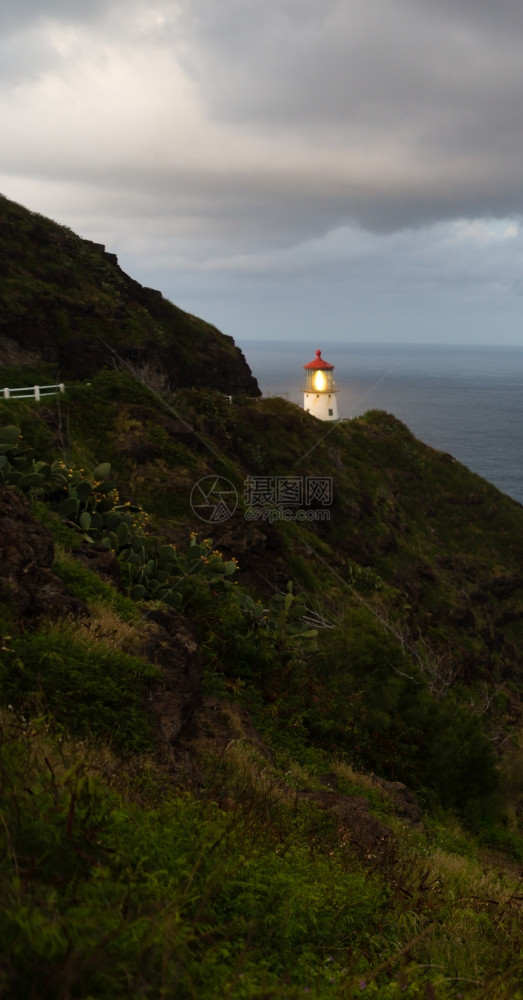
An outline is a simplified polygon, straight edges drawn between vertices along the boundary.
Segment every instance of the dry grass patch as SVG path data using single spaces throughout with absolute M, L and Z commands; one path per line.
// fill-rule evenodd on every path
M 123 620 L 114 608 L 100 601 L 94 601 L 88 606 L 92 617 L 75 622 L 75 631 L 78 638 L 87 643 L 101 644 L 110 649 L 118 649 L 131 654 L 139 654 L 140 647 L 146 635 L 148 626 L 145 621 L 128 622 Z
M 116 791 L 125 801 L 143 805 L 151 797 L 161 797 L 173 788 L 165 768 L 152 755 L 144 754 L 123 757 L 112 751 L 107 744 L 71 738 L 64 734 L 56 735 L 45 718 L 37 718 L 28 720 L 18 717 L 11 709 L 0 709 L 0 741 L 3 747 L 16 747 L 16 754 L 23 756 L 25 777 L 30 781 L 38 774 L 54 793 L 80 778 L 94 778 L 109 790 Z

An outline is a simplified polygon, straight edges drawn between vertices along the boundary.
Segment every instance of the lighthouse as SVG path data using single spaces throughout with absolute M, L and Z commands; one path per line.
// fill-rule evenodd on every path
M 303 366 L 305 371 L 304 404 L 305 411 L 323 420 L 337 420 L 338 416 L 336 395 L 337 391 L 332 374 L 334 367 L 322 358 L 320 350 L 316 350 L 316 356 L 314 360 Z

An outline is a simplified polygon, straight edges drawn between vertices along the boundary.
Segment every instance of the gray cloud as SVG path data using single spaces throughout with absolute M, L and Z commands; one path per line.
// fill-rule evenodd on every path
M 311 225 L 329 226 L 338 215 L 379 231 L 425 224 L 459 215 L 510 214 L 522 211 L 523 79 L 519 31 L 523 26 L 523 8 L 514 2 L 447 2 L 403 0 L 379 0 L 371 5 L 355 0 L 329 0 L 321 5 L 294 0 L 267 1 L 262 5 L 228 2 L 218 5 L 209 0 L 186 0 L 177 27 L 179 56 L 194 82 L 206 113 L 215 121 L 256 132 L 268 143 L 285 140 L 296 148 L 294 185 L 275 161 L 274 173 L 266 162 L 260 170 L 274 196 L 276 214 L 280 213 L 279 197 L 290 199 L 296 217 L 302 214 L 301 194 L 309 201 Z M 321 149 L 324 163 L 315 170 L 314 159 Z M 331 170 L 323 169 L 330 156 Z
M 303 232 L 329 228 L 338 217 L 381 231 L 462 215 L 515 213 L 522 210 L 523 72 L 517 28 L 523 21 L 523 8 L 507 0 L 496 4 L 418 0 L 377 0 L 372 5 L 356 0 L 267 0 L 262 4 L 249 0 L 182 0 L 179 6 L 172 3 L 105 5 L 102 21 L 96 20 L 102 5 L 70 3 L 63 7 L 57 0 L 45 6 L 45 19 L 65 28 L 83 20 L 91 22 L 93 33 L 85 39 L 41 33 L 39 54 L 36 41 L 42 7 L 28 3 L 21 5 L 26 25 L 34 13 L 27 60 L 22 60 L 20 36 L 14 40 L 3 64 L 27 79 L 52 65 L 68 83 L 70 92 L 54 95 L 56 114 L 82 82 L 82 65 L 103 76 L 103 49 L 134 43 L 153 61 L 157 50 L 165 61 L 165 77 L 150 89 L 144 59 L 136 68 L 135 82 L 146 90 L 158 131 L 155 144 L 161 153 L 147 158 L 148 145 L 139 143 L 131 158 L 117 157 L 120 138 L 126 153 L 132 95 L 114 108 L 113 141 L 101 148 L 95 128 L 87 157 L 73 130 L 72 137 L 84 165 L 99 175 L 114 170 L 124 184 L 136 184 L 136 173 L 142 170 L 143 182 L 183 191 L 187 199 L 216 199 L 218 216 L 226 204 L 228 218 L 276 229 L 280 218 L 290 239 Z M 180 79 L 172 71 L 175 64 L 183 67 L 201 130 L 195 146 L 193 129 L 179 119 Z M 3 14 L 17 19 L 15 4 L 8 4 Z M 125 87 L 125 79 L 108 80 L 106 87 Z M 171 155 L 179 138 L 186 156 Z M 78 102 L 78 117 L 95 113 Z M 130 70 L 138 52 L 126 52 Z M 144 125 L 137 112 L 136 133 Z
M 112 245 L 151 282 L 179 299 L 178 276 L 192 295 L 223 305 L 222 280 L 243 302 L 248 288 L 257 297 L 262 286 L 282 304 L 282 277 L 303 294 L 303 283 L 325 290 L 347 288 L 368 296 L 373 279 L 388 294 L 437 297 L 437 289 L 481 287 L 498 304 L 503 296 L 519 297 L 518 277 L 521 258 L 519 236 L 499 237 L 493 218 L 503 219 L 501 233 L 523 213 L 523 62 L 520 55 L 523 4 L 509 0 L 228 0 L 73 0 L 3 2 L 0 13 L 0 186 L 6 194 Z M 455 229 L 456 220 L 488 220 L 487 229 Z
M 45 0 L 45 4 L 40 0 L 2 0 L 0 11 L 0 25 L 3 33 L 10 33 L 38 22 L 50 19 L 55 19 L 62 22 L 89 21 L 96 19 L 104 8 L 108 6 L 103 0 Z
M 185 47 L 187 65 L 194 74 L 206 103 L 226 119 L 253 120 L 294 128 L 318 126 L 327 131 L 334 125 L 342 129 L 342 136 L 350 137 L 350 127 L 365 125 L 371 135 L 383 125 L 440 128 L 462 110 L 474 109 L 476 101 L 487 93 L 491 103 L 508 95 L 522 80 L 518 38 L 513 29 L 523 22 L 523 12 L 511 3 L 469 5 L 465 3 L 442 4 L 416 0 L 376 0 L 370 5 L 357 0 L 328 0 L 320 5 L 304 3 L 300 0 L 267 0 L 263 5 L 227 3 L 217 5 L 206 0 L 186 0 L 180 24 L 194 44 Z M 431 112 L 439 112 L 433 121 Z

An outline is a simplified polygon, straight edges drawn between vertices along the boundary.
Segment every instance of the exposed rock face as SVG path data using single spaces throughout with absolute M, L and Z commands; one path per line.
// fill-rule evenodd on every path
M 76 559 L 89 569 L 95 572 L 114 586 L 118 587 L 120 580 L 120 568 L 118 560 L 114 551 L 108 550 L 99 543 L 85 543 L 74 550 L 74 555 Z
M 73 596 L 67 587 L 51 570 L 54 557 L 54 545 L 51 533 L 32 516 L 29 503 L 24 496 L 6 487 L 0 487 L 0 586 L 7 595 L 18 615 L 27 617 L 41 615 L 54 619 L 68 615 L 87 616 L 88 610 L 84 603 Z
M 183 746 L 185 750 L 192 751 L 195 756 L 206 755 L 221 756 L 231 742 L 240 739 L 245 740 L 260 756 L 268 761 L 273 761 L 271 752 L 254 727 L 248 711 L 237 703 L 212 697 L 204 697 L 195 714 L 190 726 L 184 734 Z
M 363 854 L 374 851 L 386 844 L 394 843 L 394 836 L 391 829 L 383 824 L 371 814 L 368 800 L 362 796 L 349 796 L 333 791 L 301 791 L 297 793 L 298 798 L 314 803 L 320 809 L 332 811 L 339 818 L 339 831 L 342 839 L 350 842 Z
M 416 796 L 412 790 L 402 783 L 398 781 L 388 781 L 373 775 L 373 782 L 388 794 L 394 805 L 397 814 L 408 821 L 411 826 L 419 828 L 422 826 L 422 811 Z
M 9 337 L 4 335 L 0 335 L 0 365 L 4 366 L 34 364 L 38 359 L 38 353 L 23 349 L 16 341 Z
M 263 523 L 263 527 L 247 522 L 242 512 L 238 512 L 220 528 L 219 548 L 230 558 L 235 557 L 241 561 L 241 577 L 244 584 L 251 584 L 258 590 L 265 590 L 272 595 L 274 587 L 284 592 L 290 575 L 282 555 L 280 534 L 271 523 Z
M 170 752 L 181 734 L 190 721 L 196 708 L 200 705 L 202 698 L 201 690 L 203 673 L 202 661 L 195 632 L 191 623 L 175 610 L 165 608 L 161 610 L 149 610 L 145 616 L 149 626 L 141 652 L 149 661 L 162 668 L 163 679 L 152 695 L 152 708 L 158 719 L 162 739 Z

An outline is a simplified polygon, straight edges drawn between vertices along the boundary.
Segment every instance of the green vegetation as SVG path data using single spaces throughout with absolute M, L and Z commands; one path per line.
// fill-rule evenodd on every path
M 4 374 L 4 384 L 56 381 L 55 361 L 40 362 L 32 349 L 53 330 L 47 353 L 69 372 L 66 395 L 35 401 L 0 400 L 0 491 L 6 505 L 16 496 L 36 534 L 49 531 L 55 544 L 52 572 L 82 604 L 74 619 L 15 602 L 39 560 L 28 533 L 24 561 L 11 563 L 7 532 L 0 581 L 0 996 L 15 1000 L 168 1000 L 371 999 L 380 1000 L 523 1000 L 522 924 L 523 792 L 523 510 L 454 460 L 419 443 L 395 417 L 379 412 L 328 428 L 282 399 L 224 398 L 212 367 L 236 356 L 228 339 L 133 283 L 107 257 L 62 228 L 2 201 L 0 224 L 12 257 L 0 257 L 0 311 L 21 351 Z M 277 519 L 284 506 L 268 500 L 264 510 L 276 518 L 246 518 L 248 477 L 333 477 L 328 519 Z M 238 492 L 237 511 L 224 521 L 203 525 L 190 508 L 191 489 L 202 477 L 224 475 Z M 190 693 L 185 724 L 173 738 L 163 726 L 189 678 L 193 655 L 203 667 L 203 686 Z M 132 371 L 111 370 L 96 352 L 105 344 L 136 351 Z M 90 357 L 89 382 L 75 381 L 72 360 Z M 189 644 L 182 667 L 169 642 L 186 632 Z M 180 380 L 165 377 L 163 351 L 172 352 Z M 25 329 L 35 332 L 34 343 L 22 342 Z
M 386 844 L 361 859 L 351 843 L 350 832 L 299 800 L 258 764 L 239 739 L 209 773 L 202 791 L 176 790 L 148 757 L 122 762 L 105 748 L 90 748 L 53 735 L 44 719 L 25 722 L 6 711 L 1 718 L 0 773 L 8 792 L 2 817 L 1 939 L 4 952 L 1 986 L 8 997 L 119 997 L 154 996 L 257 998 L 266 997 L 375 998 L 521 997 L 520 899 L 515 878 L 485 874 L 480 863 L 447 853 L 403 832 L 403 846 L 399 853 Z M 215 800 L 222 784 L 229 796 L 222 806 Z
M 57 548 L 55 571 L 89 607 L 90 618 L 82 623 L 37 623 L 21 630 L 12 620 L 4 637 L 1 664 L 4 705 L 0 741 L 3 805 L 2 937 L 5 953 L 0 987 L 7 997 L 40 997 L 44 981 L 48 998 L 166 996 L 222 998 L 302 997 L 519 997 L 521 893 L 509 859 L 521 857 L 522 836 L 498 824 L 500 803 L 496 762 L 481 717 L 466 711 L 457 689 L 443 699 L 426 682 L 423 663 L 374 612 L 369 599 L 389 586 L 369 570 L 351 570 L 352 601 L 346 597 L 344 613 L 289 585 L 272 596 L 257 595 L 237 581 L 237 563 L 193 532 L 182 549 L 162 540 L 163 526 L 152 529 L 141 505 L 121 500 L 108 463 L 96 464 L 92 476 L 30 446 L 31 435 L 42 448 L 41 413 L 33 409 L 35 423 L 26 422 L 26 442 L 12 424 L 0 431 L 3 480 L 32 498 L 34 514 L 52 530 Z M 221 698 L 230 735 L 225 753 L 198 752 L 199 784 L 173 785 L 157 745 L 147 699 L 161 672 L 141 657 L 139 600 L 156 595 L 124 570 L 135 552 L 146 583 L 166 571 L 177 595 L 176 606 L 196 624 L 204 657 L 207 692 Z M 343 794 L 366 798 L 386 832 L 369 848 L 363 831 L 307 800 L 308 790 L 325 788 L 321 775 L 333 769 Z M 360 772 L 367 770 L 408 781 L 426 805 L 426 832 L 410 832 L 383 791 Z M 113 551 L 120 563 L 123 594 L 73 558 L 78 545 L 97 543 Z M 273 759 L 270 765 L 248 737 L 236 708 L 225 709 L 231 695 L 246 706 Z M 504 874 L 488 874 L 482 854 L 488 847 L 505 853 Z M 451 810 L 469 824 L 469 832 L 451 836 Z
M 144 710 L 146 684 L 158 676 L 158 671 L 139 658 L 118 650 L 95 648 L 88 642 L 76 642 L 73 628 L 61 626 L 26 635 L 12 636 L 4 653 L 0 674 L 4 698 L 19 715 L 30 717 L 42 714 L 51 716 L 58 726 L 65 728 L 81 737 L 94 736 L 108 740 L 116 747 L 137 752 L 152 747 L 151 723 Z
M 234 391 L 245 391 L 257 396 L 259 390 L 243 358 L 231 340 L 211 325 L 185 312 L 164 299 L 160 292 L 143 287 L 119 269 L 115 254 L 106 253 L 104 247 L 83 240 L 69 229 L 28 210 L 0 195 L 0 314 L 3 334 L 8 338 L 9 358 L 3 384 L 10 388 L 20 385 L 31 385 L 33 381 L 52 383 L 91 376 L 100 370 L 118 363 L 146 374 L 157 387 L 186 385 L 226 387 L 232 381 Z

